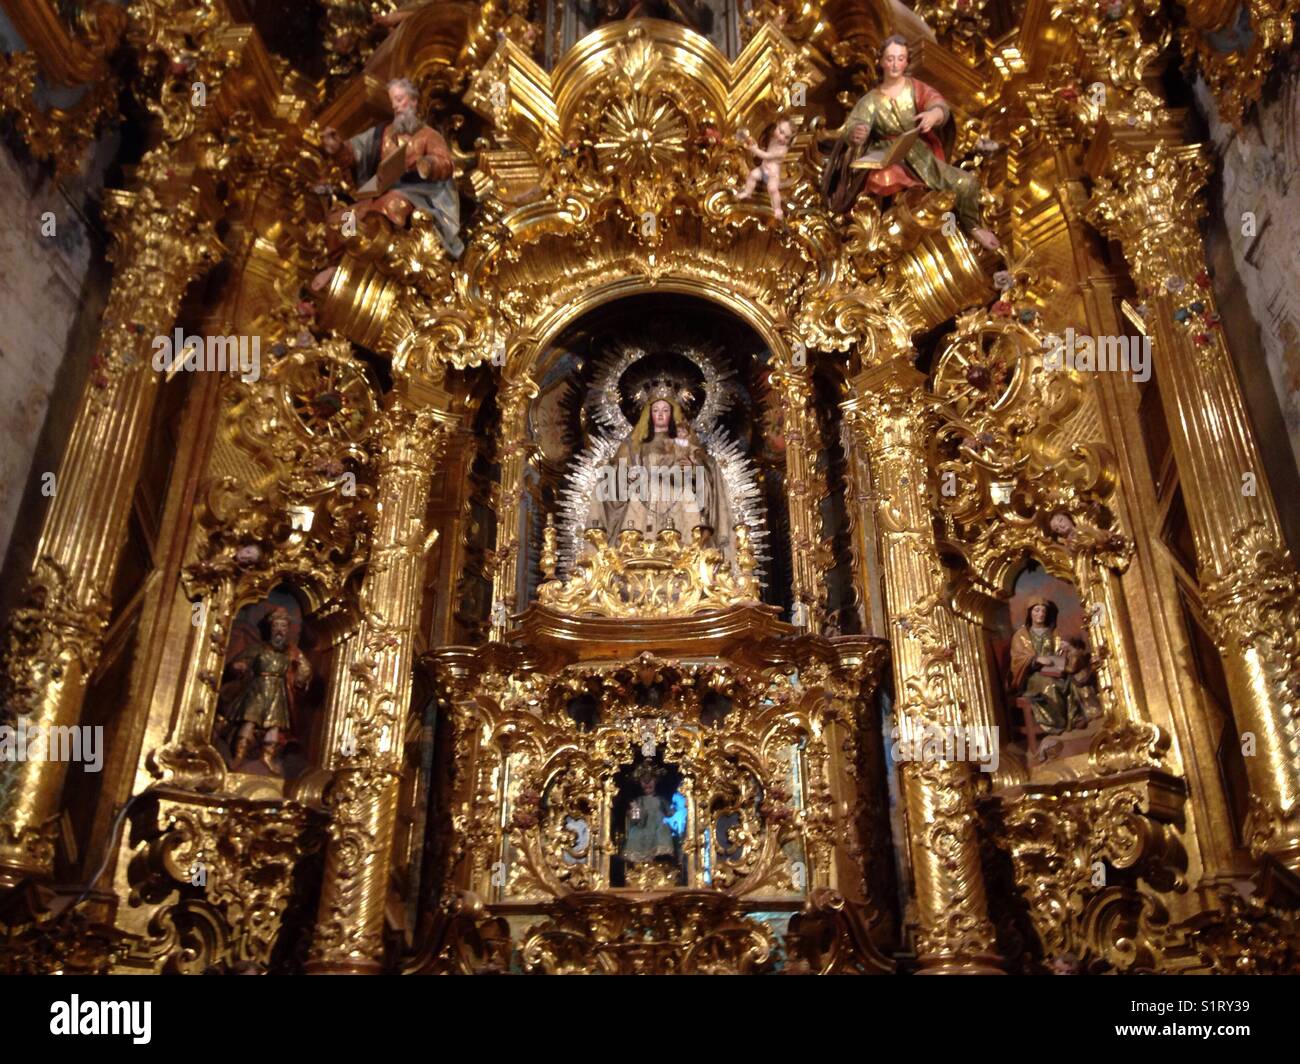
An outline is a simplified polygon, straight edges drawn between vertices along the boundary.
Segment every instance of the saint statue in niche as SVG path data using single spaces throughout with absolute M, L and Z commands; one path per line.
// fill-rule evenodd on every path
M 673 812 L 666 801 L 656 793 L 658 777 L 665 771 L 646 760 L 637 769 L 633 775 L 643 792 L 630 800 L 625 817 L 625 829 L 622 857 L 632 863 L 652 861 L 662 857 L 672 858 L 674 854 L 673 838 L 668 819 Z
M 838 213 L 849 212 L 864 188 L 875 196 L 891 196 L 908 188 L 919 187 L 954 192 L 957 218 L 964 230 L 989 251 L 1000 247 L 997 237 L 982 224 L 979 208 L 980 187 L 974 174 L 946 162 L 947 151 L 936 131 L 946 125 L 951 133 L 951 109 L 940 93 L 924 82 L 904 75 L 909 61 L 909 46 L 904 38 L 896 34 L 885 41 L 880 54 L 881 83 L 856 102 L 823 171 L 821 187 L 830 209 Z M 898 160 L 889 159 L 891 143 L 916 137 Z
M 1051 600 L 1039 597 L 1031 600 L 1025 623 L 1013 634 L 1010 650 L 1010 689 L 1017 698 L 1028 703 L 1035 722 L 1046 734 L 1058 734 L 1074 728 L 1084 728 L 1100 711 L 1089 689 L 1092 673 L 1090 657 L 1081 640 L 1066 641 L 1056 633 L 1056 606 Z
M 274 606 L 264 617 L 268 638 L 237 653 L 229 662 L 229 670 L 236 680 L 231 697 L 222 711 L 229 724 L 231 755 L 229 762 L 232 770 L 247 771 L 251 763 L 259 773 L 281 776 L 285 774 L 279 751 L 292 734 L 298 701 L 309 685 L 312 677 L 312 668 L 291 632 L 292 620 L 289 611 L 282 606 Z M 254 761 L 252 757 L 255 749 L 260 756 Z
M 592 503 L 588 526 L 603 528 L 611 539 L 625 529 L 635 529 L 651 540 L 665 529 L 676 529 L 686 541 L 698 525 L 711 530 L 711 545 L 734 561 L 733 526 L 735 522 L 723 477 L 716 460 L 701 443 L 682 408 L 681 397 L 668 381 L 655 381 L 651 385 L 631 434 L 621 443 L 612 463 L 604 469 Z

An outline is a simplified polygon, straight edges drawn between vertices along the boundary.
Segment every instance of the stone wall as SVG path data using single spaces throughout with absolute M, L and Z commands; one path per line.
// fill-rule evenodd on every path
M 105 163 L 116 151 L 116 143 L 101 143 L 88 152 L 82 174 L 58 183 L 10 141 L 0 143 L 0 203 L 6 217 L 0 228 L 0 430 L 0 556 L 5 562 L 0 607 L 10 606 L 34 554 L 47 501 L 45 473 L 56 473 L 81 393 L 110 273 L 95 219 L 97 197 L 102 188 Z

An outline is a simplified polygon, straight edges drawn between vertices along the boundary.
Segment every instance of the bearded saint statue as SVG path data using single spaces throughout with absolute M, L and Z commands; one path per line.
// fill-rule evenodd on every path
M 344 142 L 332 127 L 322 131 L 323 151 L 353 169 L 356 184 L 360 185 L 377 175 L 381 161 L 401 149 L 403 171 L 390 188 L 380 190 L 378 195 L 336 209 L 332 214 L 326 231 L 332 257 L 336 257 L 342 247 L 339 232 L 348 213 L 357 226 L 367 214 L 382 214 L 394 227 L 403 228 L 416 214 L 429 219 L 449 257 L 459 259 L 465 248 L 460 236 L 459 196 L 453 179 L 454 165 L 446 140 L 419 116 L 419 91 L 408 79 L 400 78 L 389 81 L 387 89 L 394 119 L 383 125 L 377 125 Z M 313 291 L 324 291 L 335 271 L 335 265 L 322 270 L 312 282 Z
M 703 526 L 711 531 L 710 545 L 722 551 L 727 560 L 734 562 L 733 512 L 719 465 L 703 446 L 680 405 L 678 394 L 667 381 L 654 383 L 631 433 L 621 443 L 611 465 L 605 468 L 591 505 L 588 526 L 603 528 L 611 540 L 626 529 L 637 529 L 650 541 L 665 529 L 674 529 L 688 542 L 695 527 Z
M 231 766 L 237 769 L 249 756 L 258 732 L 262 733 L 262 760 L 274 775 L 281 774 L 278 751 L 280 740 L 292 727 L 295 700 L 311 681 L 311 667 L 302 651 L 290 638 L 290 615 L 283 607 L 277 607 L 269 615 L 270 641 L 250 648 L 231 663 L 232 670 L 244 680 L 244 685 L 227 714 L 234 727 Z

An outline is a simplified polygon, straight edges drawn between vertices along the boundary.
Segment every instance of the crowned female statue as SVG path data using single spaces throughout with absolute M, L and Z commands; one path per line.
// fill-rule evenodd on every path
M 667 381 L 653 381 L 643 400 L 634 429 L 621 443 L 611 463 L 604 469 L 592 502 L 588 525 L 602 527 L 611 539 L 624 530 L 635 529 L 651 540 L 666 529 L 675 529 L 686 542 L 697 525 L 711 529 L 711 544 L 734 562 L 733 514 L 725 482 L 717 461 L 701 443 L 682 407 L 682 394 Z
M 1055 627 L 1056 605 L 1050 599 L 1039 597 L 1030 601 L 1025 622 L 1014 634 L 1011 642 L 1009 687 L 1013 695 L 1026 700 L 1030 705 L 1035 721 L 1044 732 L 1055 734 L 1077 727 L 1085 727 L 1091 717 L 1072 676 L 1079 658 L 1074 648 L 1058 635 Z

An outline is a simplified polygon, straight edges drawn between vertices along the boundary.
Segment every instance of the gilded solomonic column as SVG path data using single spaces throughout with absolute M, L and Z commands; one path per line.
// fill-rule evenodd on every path
M 868 449 L 876 490 L 881 567 L 890 622 L 901 772 L 919 917 L 917 951 L 922 974 L 987 974 L 1001 971 L 988 909 L 977 835 L 972 759 L 943 760 L 947 750 L 933 739 L 956 732 L 972 722 L 974 707 L 968 706 L 963 672 L 979 665 L 959 659 L 958 620 L 944 603 L 945 579 L 935 542 L 928 497 L 929 478 L 924 449 L 925 400 L 922 375 L 902 359 L 863 372 L 851 382 L 852 397 L 844 403 L 845 421 Z
M 1197 223 L 1206 210 L 1201 191 L 1212 167 L 1199 145 L 1175 146 L 1159 143 L 1151 150 L 1118 146 L 1092 197 L 1088 220 L 1122 246 L 1147 306 L 1154 362 L 1197 553 L 1202 594 L 1222 656 L 1239 733 L 1256 749 L 1244 748 L 1251 793 L 1245 835 L 1256 858 L 1271 855 L 1293 872 L 1300 871 L 1300 592 L 1294 560 L 1289 555 L 1215 307 Z
M 6 648 L 5 699 L 11 720 L 42 729 L 76 724 L 109 618 L 109 592 L 132 505 L 161 376 L 152 366 L 155 336 L 169 334 L 187 285 L 216 257 L 219 247 L 211 222 L 202 216 L 197 190 L 186 186 L 173 196 L 161 180 L 132 192 L 110 192 L 106 198 L 106 220 L 114 239 L 111 255 L 117 266 L 89 376 L 72 431 L 54 480 L 34 563 L 26 585 L 23 605 L 11 616 Z M 0 800 L 0 882 L 23 875 L 47 876 L 52 869 L 60 799 L 68 764 L 57 760 L 35 759 L 4 764 Z M 150 164 L 160 179 L 169 162 L 166 158 Z
M 373 547 L 361 594 L 362 621 L 357 638 L 350 639 L 347 667 L 354 679 L 343 720 L 337 773 L 327 795 L 332 817 L 318 919 L 308 970 L 318 974 L 379 972 L 382 968 L 384 911 L 397 814 L 404 734 L 426 557 L 437 533 L 424 532 L 433 469 L 457 418 L 442 408 L 415 409 L 400 398 L 386 416 Z

